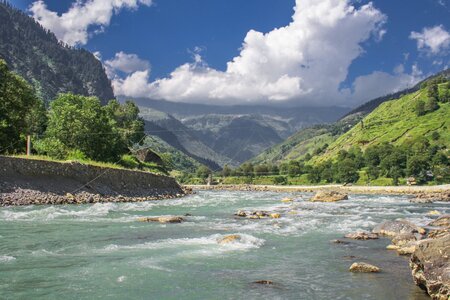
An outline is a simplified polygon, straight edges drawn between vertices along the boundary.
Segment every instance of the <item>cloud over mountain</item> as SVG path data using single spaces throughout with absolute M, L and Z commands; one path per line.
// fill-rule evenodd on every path
M 153 0 L 99 0 L 77 1 L 72 5 L 68 11 L 59 15 L 55 12 L 49 10 L 43 0 L 39 0 L 31 4 L 29 9 L 33 16 L 41 25 L 50 30 L 61 40 L 70 45 L 83 45 L 87 43 L 90 34 L 103 31 L 106 26 L 108 26 L 113 15 L 118 13 L 122 8 L 135 9 L 140 5 L 145 5 L 150 6 Z M 89 30 L 94 26 L 96 27 L 94 31 Z
M 376 72 L 357 78 L 350 89 L 340 89 L 341 83 L 346 80 L 349 68 L 353 61 L 364 52 L 362 44 L 373 38 L 376 43 L 387 33 L 384 27 L 387 17 L 370 3 L 356 7 L 348 0 L 296 0 L 295 11 L 291 21 L 287 26 L 274 29 L 267 33 L 249 30 L 243 42 L 240 54 L 227 63 L 226 71 L 222 71 L 210 68 L 197 53 L 195 62 L 183 64 L 174 70 L 168 77 L 149 82 L 150 70 L 140 70 L 129 74 L 123 78 L 113 78 L 114 90 L 117 95 L 146 97 L 186 102 L 203 102 L 227 104 L 239 104 L 261 102 L 279 102 L 294 101 L 300 104 L 320 105 L 335 104 L 355 105 L 367 99 L 366 88 L 372 89 L 382 82 L 388 82 L 386 92 L 401 89 L 417 80 L 414 74 L 406 74 L 402 71 L 392 73 Z

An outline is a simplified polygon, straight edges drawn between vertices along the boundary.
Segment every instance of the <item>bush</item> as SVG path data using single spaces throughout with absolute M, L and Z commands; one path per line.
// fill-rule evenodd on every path
M 134 156 L 130 155 L 123 155 L 120 160 L 120 162 L 119 164 L 126 168 L 131 169 L 136 169 L 140 167 L 140 163 Z
M 46 155 L 52 158 L 62 160 L 67 158 L 68 154 L 68 150 L 60 140 L 53 138 L 43 138 L 45 139 L 37 140 L 34 144 L 34 148 L 39 155 Z

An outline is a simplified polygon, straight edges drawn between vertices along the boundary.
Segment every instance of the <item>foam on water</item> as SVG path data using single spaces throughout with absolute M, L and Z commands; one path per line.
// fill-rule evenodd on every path
M 16 259 L 15 257 L 7 255 L 0 255 L 0 263 L 9 263 L 15 261 Z

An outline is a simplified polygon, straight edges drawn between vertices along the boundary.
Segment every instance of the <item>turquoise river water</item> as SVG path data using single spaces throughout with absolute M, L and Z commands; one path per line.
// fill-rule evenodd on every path
M 312 194 L 296 193 L 202 191 L 184 198 L 141 203 L 116 203 L 70 206 L 36 206 L 0 208 L 0 299 L 428 299 L 423 291 L 413 284 L 407 259 L 384 249 L 389 242 L 385 239 L 370 241 L 352 241 L 347 245 L 329 243 L 333 239 L 340 238 L 346 233 L 361 229 L 369 230 L 378 223 L 387 219 L 405 218 L 423 225 L 432 220 L 427 214 L 431 209 L 450 214 L 450 207 L 447 203 L 413 204 L 404 196 L 368 195 L 350 195 L 349 200 L 336 203 L 314 203 L 306 201 Z M 280 212 L 283 218 L 255 220 L 234 218 L 233 214 L 240 209 Z M 180 224 L 137 223 L 137 217 L 193 214 Z M 373 262 L 384 270 L 378 274 L 354 274 L 347 271 L 353 261 Z M 227 234 L 240 234 L 243 238 L 235 243 L 220 245 L 216 241 Z M 252 283 L 258 280 L 271 280 L 276 284 L 265 286 Z M 281 203 L 283 197 L 293 197 L 294 203 Z

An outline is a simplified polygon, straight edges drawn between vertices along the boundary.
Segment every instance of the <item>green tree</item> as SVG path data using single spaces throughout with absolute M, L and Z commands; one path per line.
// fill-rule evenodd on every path
M 198 168 L 196 173 L 197 177 L 204 179 L 208 178 L 208 176 L 212 174 L 212 171 L 207 167 L 203 165 Z
M 263 176 L 268 174 L 269 173 L 269 169 L 267 165 L 256 165 L 254 168 L 254 172 L 256 176 Z
M 51 104 L 48 116 L 48 125 L 45 137 L 59 140 L 67 149 L 74 150 L 79 150 L 85 154 L 88 158 L 101 161 L 109 161 L 116 160 L 123 152 L 121 145 L 122 140 L 119 132 L 113 121 L 102 107 L 98 98 L 94 97 L 87 97 L 70 94 L 60 94 Z
M 425 109 L 428 112 L 432 112 L 437 110 L 438 108 L 439 110 L 438 98 L 434 97 L 430 97 L 432 98 L 429 98 L 426 104 Z
M 226 164 L 222 170 L 222 172 L 221 172 L 223 177 L 229 177 L 231 175 L 232 171 L 232 169 Z
M 409 157 L 407 163 L 407 175 L 415 177 L 417 182 L 419 183 L 423 183 L 427 181 L 427 177 L 426 174 L 429 169 L 430 169 L 429 160 L 425 155 L 420 154 L 416 154 Z
M 426 112 L 425 107 L 425 102 L 421 100 L 420 100 L 416 102 L 415 107 L 415 111 L 417 116 L 421 116 L 425 115 Z
M 353 160 L 349 158 L 346 158 L 342 161 L 338 162 L 337 169 L 337 179 L 339 182 L 346 183 L 352 183 L 356 182 L 359 178 L 358 168 L 357 168 L 356 164 Z
M 39 109 L 44 107 L 34 93 L 30 85 L 21 77 L 9 71 L 5 61 L 0 59 L 0 150 L 11 152 L 19 150 L 23 147 L 24 143 L 20 143 L 21 139 L 21 135 L 39 133 L 45 124 L 45 118 L 41 119 L 42 115 Z M 39 121 L 34 122 L 39 116 Z
M 109 117 L 113 122 L 113 127 L 117 128 L 120 135 L 121 141 L 121 146 L 126 152 L 131 145 L 142 141 L 145 136 L 144 120 L 139 116 L 139 108 L 133 103 L 135 102 L 127 101 L 122 105 L 116 100 L 111 100 L 104 108 L 109 116 Z

